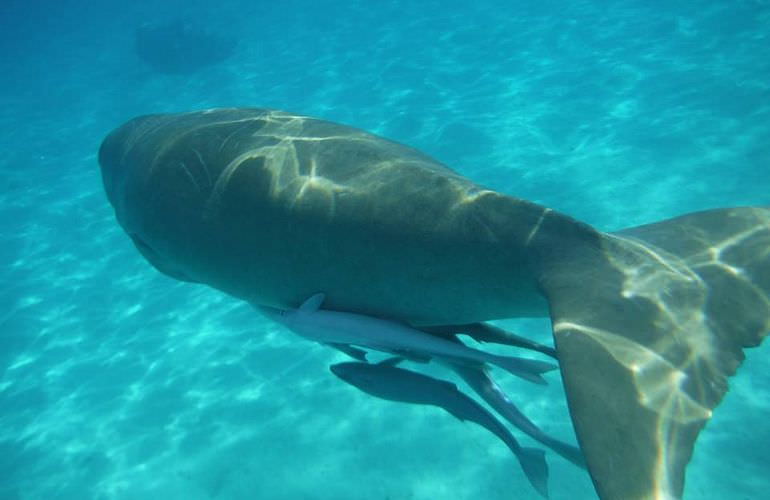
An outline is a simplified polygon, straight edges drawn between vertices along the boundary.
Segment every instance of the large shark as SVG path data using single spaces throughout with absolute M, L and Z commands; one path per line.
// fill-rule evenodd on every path
M 609 234 L 542 206 L 483 188 L 416 150 L 346 126 L 284 112 L 260 109 L 217 109 L 190 113 L 138 116 L 106 136 L 98 154 L 105 188 L 118 220 L 143 255 L 160 271 L 182 280 L 204 283 L 254 304 L 281 309 L 294 309 L 318 290 L 326 293 L 326 308 L 399 321 L 418 327 L 458 325 L 522 316 L 550 316 L 571 416 L 596 490 L 604 500 L 671 499 L 682 496 L 685 472 L 697 436 L 728 389 L 727 380 L 741 364 L 744 348 L 758 345 L 770 327 L 770 207 L 726 208 L 697 213 Z

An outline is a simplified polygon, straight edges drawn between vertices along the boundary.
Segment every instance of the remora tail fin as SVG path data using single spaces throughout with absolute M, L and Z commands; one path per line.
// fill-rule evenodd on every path
M 536 448 L 521 447 L 517 457 L 527 478 L 539 494 L 546 499 L 549 498 L 548 489 L 548 480 L 549 472 L 544 451 Z
M 742 348 L 757 346 L 770 329 L 770 207 L 722 209 L 696 213 L 611 234 L 601 234 L 559 216 L 544 222 L 540 237 L 540 284 L 550 303 L 554 334 L 572 419 L 596 489 L 602 500 L 676 499 L 683 495 L 685 467 L 690 460 L 695 440 L 728 389 L 727 378 L 734 374 L 744 357 Z M 548 241 L 564 230 L 571 234 L 557 246 Z

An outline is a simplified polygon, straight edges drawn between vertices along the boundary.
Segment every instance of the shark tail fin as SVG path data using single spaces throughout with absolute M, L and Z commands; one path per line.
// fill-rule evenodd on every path
M 685 470 L 697 437 L 728 389 L 727 378 L 735 373 L 744 357 L 743 348 L 757 346 L 770 329 L 770 207 L 724 209 L 701 212 L 606 235 L 560 215 L 543 222 L 533 244 L 537 246 L 540 286 L 549 300 L 553 329 L 571 416 L 596 489 L 603 500 L 677 499 L 683 495 Z
M 545 498 L 549 498 L 548 491 L 548 466 L 545 458 L 545 454 L 544 450 L 535 448 L 521 447 L 517 453 L 517 457 L 526 476 L 532 485 L 539 494 Z

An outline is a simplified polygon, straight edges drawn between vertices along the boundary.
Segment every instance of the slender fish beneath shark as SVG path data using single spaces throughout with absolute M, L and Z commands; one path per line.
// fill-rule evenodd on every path
M 543 497 L 548 498 L 548 470 L 543 451 L 533 448 L 522 447 L 508 430 L 488 411 L 479 404 L 458 390 L 454 384 L 405 369 L 396 367 L 401 358 L 390 358 L 376 364 L 349 362 L 332 365 L 330 369 L 336 376 L 363 391 L 376 397 L 393 401 L 436 406 L 442 408 L 460 420 L 474 422 L 490 431 L 503 441 L 519 461 L 525 474 L 532 485 Z

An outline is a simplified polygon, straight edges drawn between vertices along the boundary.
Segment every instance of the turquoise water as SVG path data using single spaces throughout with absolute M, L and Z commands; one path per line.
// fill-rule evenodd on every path
M 225 106 L 275 107 L 357 126 L 415 146 L 483 185 L 552 207 L 609 231 L 706 208 L 769 203 L 770 155 L 770 3 L 765 1 L 691 2 L 676 7 L 667 2 L 443 1 L 397 2 L 306 0 L 271 2 L 150 1 L 4 0 L 0 15 L 0 396 L 0 499 L 434 499 L 538 499 L 506 447 L 483 429 L 459 422 L 439 410 L 375 400 L 338 381 L 326 368 L 342 355 L 298 339 L 262 319 L 246 305 L 203 286 L 183 284 L 160 275 L 143 260 L 118 225 L 104 196 L 95 151 L 108 131 L 137 114 Z M 764 360 L 770 353 L 767 346 L 753 350 L 697 444 L 687 477 L 686 499 L 761 499 L 770 487 L 770 373 Z M 182 18 L 239 42 L 229 59 L 188 74 L 168 74 L 148 65 L 134 53 L 134 31 L 140 24 Z M 503 376 L 499 378 L 526 414 L 551 434 L 574 441 L 558 377 L 545 389 Z M 549 452 L 552 499 L 596 498 L 586 474 Z M 501 321 L 502 325 L 542 341 L 550 340 L 547 321 Z

